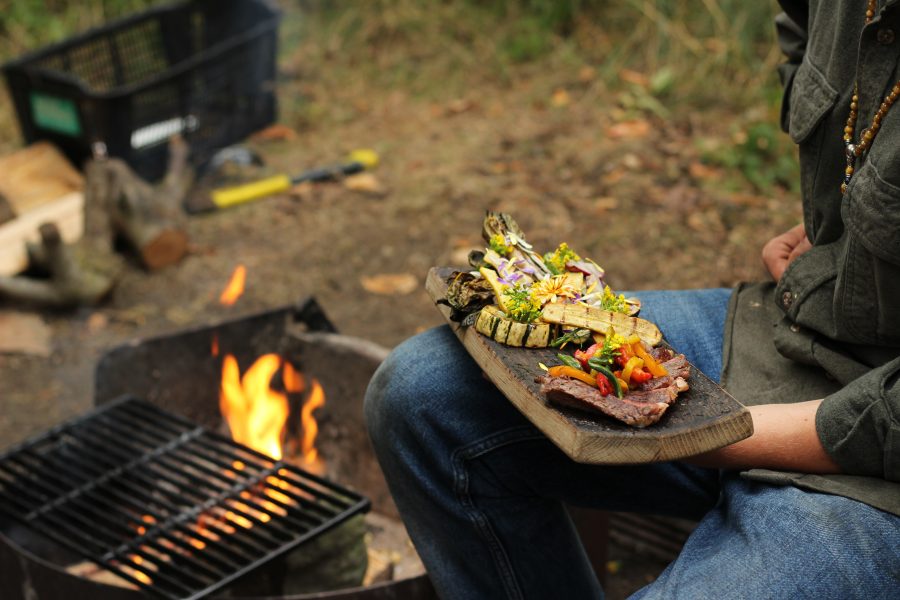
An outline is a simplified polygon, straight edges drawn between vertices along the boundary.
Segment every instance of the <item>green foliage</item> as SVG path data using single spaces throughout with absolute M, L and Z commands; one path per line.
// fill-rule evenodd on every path
M 755 121 L 736 129 L 732 138 L 734 143 L 724 148 L 703 148 L 703 155 L 706 162 L 739 171 L 759 192 L 768 192 L 777 186 L 788 189 L 795 193 L 799 193 L 799 168 L 794 149 L 778 126 L 769 121 Z
M 73 34 L 89 28 L 101 25 L 109 20 L 143 9 L 154 4 L 160 4 L 162 0 L 81 0 L 74 2 L 67 0 L 10 0 L 6 3 L 0 0 L 0 59 L 9 59 L 52 42 L 59 41 Z

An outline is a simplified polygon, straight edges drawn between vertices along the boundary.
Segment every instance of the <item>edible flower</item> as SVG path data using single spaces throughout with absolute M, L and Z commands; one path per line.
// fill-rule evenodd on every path
M 603 294 L 600 301 L 600 307 L 605 310 L 618 313 L 629 314 L 629 309 L 628 304 L 624 295 L 623 294 L 615 295 L 609 286 L 607 285 L 603 289 Z
M 513 246 L 507 242 L 506 238 L 501 234 L 497 233 L 490 237 L 489 244 L 490 249 L 494 251 L 501 256 L 509 256 L 512 252 Z
M 511 286 L 506 286 L 503 291 L 505 299 L 506 311 L 508 316 L 515 321 L 523 323 L 530 323 L 538 320 L 541 314 L 541 305 L 533 299 L 528 286 L 518 284 Z
M 531 297 L 541 306 L 549 302 L 554 302 L 560 299 L 574 299 L 579 294 L 579 290 L 569 282 L 568 278 L 564 275 L 559 275 L 535 282 L 531 287 Z
M 570 261 L 578 261 L 582 259 L 564 242 L 552 253 L 548 253 L 544 255 L 544 261 L 550 271 L 555 275 L 563 274 L 566 270 L 566 263 Z

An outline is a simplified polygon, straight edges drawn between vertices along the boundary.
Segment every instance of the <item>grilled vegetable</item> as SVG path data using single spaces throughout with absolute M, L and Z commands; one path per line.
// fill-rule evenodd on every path
M 553 377 L 567 377 L 577 379 L 594 387 L 598 387 L 594 377 L 578 368 L 576 368 L 566 365 L 558 365 L 548 369 L 548 374 Z
M 547 347 L 550 343 L 553 326 L 545 322 L 523 323 L 512 320 L 496 305 L 488 305 L 481 310 L 475 323 L 475 327 L 478 332 L 498 342 L 512 346 L 527 347 Z
M 498 304 L 501 310 L 507 310 L 508 306 L 507 303 L 506 294 L 504 294 L 504 288 L 508 287 L 500 281 L 497 272 L 491 268 L 487 267 L 483 267 L 478 270 L 484 278 L 491 286 Z
M 657 326 L 650 322 L 642 319 L 600 309 L 582 304 L 571 304 L 551 303 L 544 306 L 541 317 L 544 321 L 572 327 L 581 327 L 604 333 L 612 326 L 618 334 L 626 336 L 637 334 L 641 340 L 653 346 L 659 344 L 662 339 L 662 335 Z

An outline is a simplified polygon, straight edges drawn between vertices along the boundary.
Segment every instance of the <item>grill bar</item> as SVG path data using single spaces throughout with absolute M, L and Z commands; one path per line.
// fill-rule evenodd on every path
M 95 562 L 160 598 L 200 599 L 290 549 L 317 536 L 370 506 L 366 499 L 331 482 L 261 454 L 139 399 L 125 396 L 85 416 L 57 427 L 0 455 L 0 512 Z

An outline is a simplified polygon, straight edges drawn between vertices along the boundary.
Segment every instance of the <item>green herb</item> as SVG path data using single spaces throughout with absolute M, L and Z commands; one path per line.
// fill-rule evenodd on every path
M 580 260 L 580 256 L 570 249 L 564 241 L 553 253 L 546 253 L 543 258 L 546 265 L 553 275 L 559 275 L 565 272 L 566 263 L 571 260 L 574 261 Z
M 619 348 L 624 344 L 624 340 L 621 336 L 614 334 L 606 336 L 600 349 L 597 350 L 589 361 L 589 366 L 595 367 L 590 363 L 595 360 L 598 366 L 608 367 L 613 365 L 615 359 L 619 354 Z
M 512 253 L 513 247 L 509 244 L 507 242 L 505 238 L 502 234 L 495 234 L 490 237 L 489 244 L 490 249 L 495 251 L 499 255 L 504 257 L 508 256 Z
M 619 313 L 628 314 L 629 312 L 628 306 L 624 295 L 620 293 L 617 297 L 612 291 L 609 285 L 605 286 L 603 295 L 601 299 L 600 307 L 605 310 Z
M 507 315 L 515 321 L 523 323 L 530 323 L 538 320 L 541 314 L 541 305 L 532 298 L 530 292 L 530 288 L 524 285 L 518 284 L 504 289 L 504 293 Z

